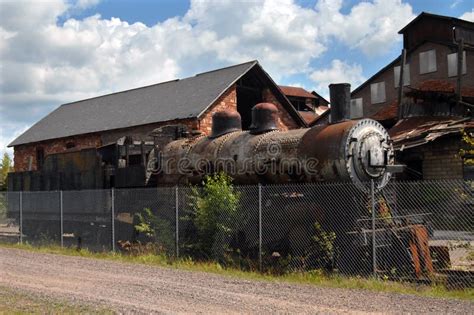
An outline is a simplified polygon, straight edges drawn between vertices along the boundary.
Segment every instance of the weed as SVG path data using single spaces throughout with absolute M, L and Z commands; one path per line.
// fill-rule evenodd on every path
M 373 291 L 410 294 L 433 297 L 463 299 L 468 300 L 474 300 L 474 290 L 470 288 L 466 289 L 452 290 L 448 290 L 445 286 L 436 284 L 431 286 L 398 282 L 388 280 L 382 281 L 375 278 L 349 277 L 336 274 L 327 274 L 321 270 L 315 270 L 308 272 L 299 272 L 287 273 L 278 276 L 267 273 L 250 272 L 231 267 L 227 267 L 215 262 L 198 262 L 194 261 L 189 258 L 181 259 L 171 259 L 163 255 L 154 255 L 150 254 L 138 256 L 123 255 L 118 253 L 105 252 L 103 253 L 95 253 L 85 250 L 77 251 L 73 249 L 62 249 L 56 246 L 42 247 L 33 247 L 30 245 L 22 245 L 0 244 L 2 247 L 22 249 L 36 252 L 77 256 L 99 259 L 104 259 L 130 263 L 134 263 L 195 271 L 214 273 L 226 276 L 234 277 L 253 280 L 260 280 L 276 282 L 288 282 L 302 284 L 308 284 L 327 287 L 354 289 L 363 289 Z

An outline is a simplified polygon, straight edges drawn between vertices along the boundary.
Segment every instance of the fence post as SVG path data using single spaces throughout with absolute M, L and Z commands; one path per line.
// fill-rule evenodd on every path
M 175 244 L 176 249 L 175 250 L 176 254 L 176 258 L 180 257 L 179 256 L 179 193 L 178 186 L 175 186 Z
M 112 251 L 115 252 L 115 217 L 114 219 L 115 213 L 115 191 L 113 187 L 111 189 L 111 237 L 112 247 Z
M 376 226 L 376 219 L 375 198 L 375 194 L 374 190 L 375 190 L 374 184 L 374 180 L 372 178 L 371 183 L 371 201 L 372 221 L 372 246 L 373 266 L 373 276 L 376 277 L 377 273 L 377 267 L 376 248 L 376 230 L 375 232 Z
M 61 190 L 59 191 L 60 195 L 60 237 L 61 249 L 64 245 L 63 239 L 64 229 L 64 225 L 63 208 L 63 191 Z
M 259 234 L 259 269 L 261 273 L 262 271 L 262 186 L 259 182 L 258 187 L 258 214 Z
M 22 191 L 20 191 L 19 194 L 19 212 L 20 234 L 20 244 L 23 244 L 23 198 Z

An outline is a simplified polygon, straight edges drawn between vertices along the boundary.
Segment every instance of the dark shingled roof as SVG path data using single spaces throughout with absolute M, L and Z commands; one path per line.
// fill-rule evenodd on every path
M 460 25 L 467 26 L 471 27 L 474 26 L 474 23 L 473 23 L 469 21 L 449 16 L 446 16 L 434 14 L 427 12 L 423 12 L 420 14 L 411 21 L 401 29 L 398 33 L 401 34 L 405 33 L 410 27 L 419 21 L 426 18 L 433 18 L 443 20 L 448 20 L 452 21 L 454 25 Z
M 200 74 L 184 79 L 171 81 L 97 97 L 62 105 L 38 122 L 8 145 L 11 146 L 89 133 L 179 119 L 198 117 L 222 95 L 229 87 L 256 65 L 257 60 Z

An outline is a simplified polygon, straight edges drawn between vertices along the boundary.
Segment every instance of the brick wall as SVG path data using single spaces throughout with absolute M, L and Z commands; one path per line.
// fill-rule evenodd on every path
M 212 121 L 212 115 L 216 112 L 226 110 L 230 110 L 237 111 L 237 95 L 236 86 L 234 85 L 225 92 L 208 110 L 204 112 L 199 121 L 198 129 L 204 133 L 208 135 L 211 133 Z
M 225 110 L 232 110 L 237 111 L 237 92 L 235 84 L 227 92 L 221 96 L 209 110 L 205 112 L 199 122 L 199 129 L 206 134 L 210 134 L 211 130 L 212 122 L 212 116 L 215 112 Z M 277 124 L 280 130 L 296 129 L 300 127 L 287 111 L 276 98 L 270 90 L 271 89 L 264 89 L 262 93 L 262 98 L 263 102 L 268 102 L 272 103 L 276 105 L 279 111 L 279 118 Z
M 292 118 L 288 112 L 281 104 L 276 98 L 272 92 L 268 88 L 263 90 L 262 94 L 262 98 L 264 102 L 274 103 L 273 104 L 278 108 L 279 112 L 279 118 L 277 124 L 278 128 L 281 130 L 285 130 L 296 129 L 300 128 L 300 127 L 296 121 Z
M 463 179 L 463 161 L 459 154 L 460 146 L 460 141 L 459 137 L 452 136 L 436 140 L 435 142 L 412 149 L 413 153 L 419 153 L 423 158 L 422 167 L 423 179 L 427 180 L 442 179 Z
M 138 139 L 145 139 L 146 136 L 155 129 L 161 127 L 165 125 L 169 125 L 182 124 L 187 126 L 190 130 L 198 129 L 198 123 L 197 119 L 192 118 L 190 119 L 180 119 L 150 124 L 132 127 L 120 129 L 111 130 L 101 133 L 101 139 L 103 144 L 111 143 L 116 141 L 120 138 L 124 136 L 131 135 Z
M 36 143 L 22 145 L 14 147 L 14 166 L 15 172 L 25 171 L 29 170 L 29 162 L 31 158 L 31 170 L 37 170 L 36 151 L 39 147 L 43 148 L 45 157 L 48 155 L 67 151 L 66 144 L 70 143 L 74 143 L 75 147 L 69 150 L 77 150 L 98 147 L 105 144 L 114 142 L 124 136 L 133 134 L 138 139 L 143 138 L 155 129 L 168 124 L 183 124 L 187 126 L 191 129 L 198 129 L 198 123 L 196 119 L 185 119 L 183 120 L 175 120 L 139 126 L 127 128 L 111 130 L 105 132 L 94 134 L 90 134 L 44 141 Z
M 463 179 L 463 164 L 462 159 L 459 155 L 459 141 L 454 142 L 452 137 L 450 143 L 448 139 L 439 140 L 439 143 L 433 143 L 430 148 L 426 148 L 426 152 L 424 153 L 423 170 L 424 179 Z
M 99 134 L 90 134 L 88 135 L 76 136 L 35 143 L 22 145 L 14 147 L 14 168 L 16 172 L 29 170 L 30 159 L 32 171 L 37 169 L 36 152 L 38 147 L 44 149 L 44 156 L 51 154 L 63 152 L 67 150 L 66 145 L 69 143 L 75 143 L 74 151 L 75 150 L 101 146 L 101 140 Z

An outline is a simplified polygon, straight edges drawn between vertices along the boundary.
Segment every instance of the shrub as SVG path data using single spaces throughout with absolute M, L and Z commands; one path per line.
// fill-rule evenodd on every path
M 224 173 L 216 173 L 216 174 L 205 176 L 202 187 L 193 187 L 191 195 L 191 211 L 190 216 L 196 230 L 197 236 L 194 240 L 193 245 L 195 255 L 205 258 L 213 258 L 221 262 L 225 261 L 230 251 L 230 240 L 235 230 L 238 213 L 238 209 L 240 194 L 234 190 L 232 183 L 232 179 Z
M 317 221 L 314 225 L 314 233 L 311 239 L 311 245 L 308 250 L 308 256 L 311 262 L 310 266 L 314 268 L 323 268 L 327 270 L 332 269 L 334 261 L 335 255 L 335 248 L 334 243 L 336 239 L 336 235 L 335 232 L 329 232 L 324 230 Z
M 138 234 L 140 239 L 140 235 L 144 237 L 145 243 L 151 243 L 155 244 L 156 251 L 160 253 L 168 253 L 172 251 L 174 247 L 174 238 L 171 225 L 168 221 L 157 217 L 150 208 L 144 208 L 143 210 L 135 214 L 134 223 L 135 221 L 134 228 Z

